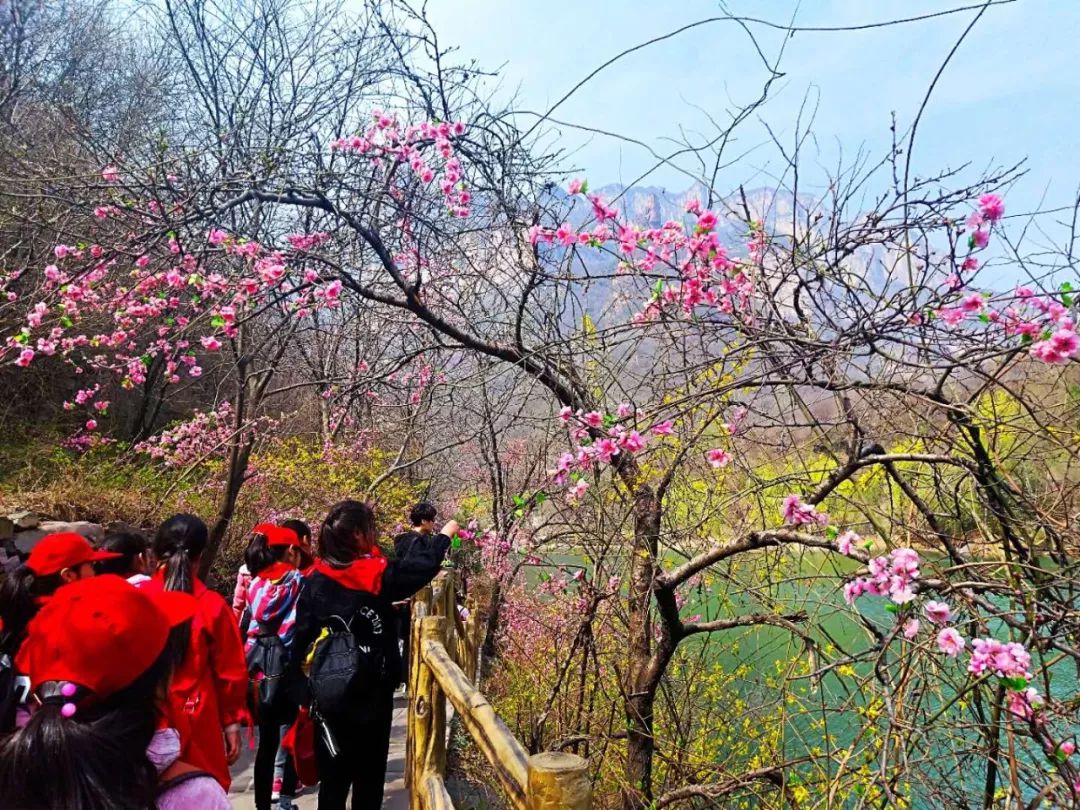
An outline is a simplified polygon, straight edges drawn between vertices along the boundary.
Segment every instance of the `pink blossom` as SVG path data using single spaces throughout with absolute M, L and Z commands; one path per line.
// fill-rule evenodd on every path
M 603 424 L 603 415 L 596 411 L 592 411 L 585 414 L 582 418 L 584 423 L 590 427 L 597 428 L 601 427 Z
M 658 423 L 652 427 L 652 432 L 658 436 L 665 436 L 672 435 L 673 431 L 673 423 L 670 419 L 665 421 Z
M 16 365 L 25 368 L 29 366 L 35 356 L 35 352 L 31 349 L 25 347 L 20 353 L 18 358 L 16 361 Z
M 1001 642 L 991 638 L 974 639 L 972 643 L 972 653 L 968 668 L 969 672 L 977 676 L 990 672 L 996 673 L 1000 677 L 1013 677 L 1030 678 L 1031 657 L 1024 646 L 1015 642 Z
M 937 601 L 928 601 L 924 608 L 924 612 L 928 619 L 935 624 L 940 625 L 945 625 L 951 620 L 952 616 L 951 610 L 948 604 Z
M 572 418 L 573 412 L 571 406 L 563 406 L 560 410 L 559 415 L 559 419 L 565 424 L 569 424 Z
M 104 206 L 99 206 L 94 208 L 93 213 L 96 219 L 103 220 L 107 218 L 109 212 L 109 208 Z
M 963 650 L 965 646 L 965 641 L 961 635 L 953 628 L 945 628 L 939 632 L 936 640 L 940 650 L 950 657 L 957 657 Z
M 569 194 L 574 195 L 581 193 L 584 184 L 581 179 L 575 178 L 570 181 L 568 185 L 568 190 Z
M 596 442 L 595 447 L 596 456 L 604 463 L 610 464 L 614 456 L 620 452 L 619 448 L 615 441 L 609 438 L 603 438 Z
M 791 494 L 784 499 L 782 513 L 785 523 L 793 525 L 814 524 L 824 525 L 828 523 L 828 516 L 824 513 L 817 511 L 813 505 L 803 504 L 799 495 Z
M 979 260 L 972 256 L 967 256 L 962 263 L 962 270 L 970 272 L 974 271 L 978 268 Z
M 979 198 L 979 212 L 986 221 L 992 224 L 997 223 L 1003 217 L 1005 210 L 1003 200 L 998 196 L 994 194 L 986 194 Z
M 981 229 L 974 230 L 970 237 L 971 245 L 975 248 L 981 249 L 986 247 L 989 242 L 989 233 Z
M 704 231 L 710 231 L 714 229 L 717 223 L 717 217 L 715 213 L 710 210 L 706 210 L 698 217 L 697 224 L 698 228 Z
M 224 243 L 228 238 L 228 234 L 224 231 L 220 229 L 213 229 L 209 232 L 208 239 L 209 243 L 216 246 Z
M 103 168 L 101 176 L 105 182 L 112 183 L 118 182 L 119 178 L 118 168 L 112 164 Z
M 975 292 L 963 299 L 960 306 L 966 312 L 980 312 L 984 305 L 985 301 L 983 297 Z
M 1076 751 L 1076 746 L 1074 742 L 1070 740 L 1061 743 L 1058 747 L 1058 749 L 1064 756 L 1069 757 Z
M 645 440 L 637 430 L 632 430 L 624 434 L 619 441 L 620 447 L 627 452 L 636 453 L 641 451 L 645 446 Z
M 85 423 L 85 427 L 87 431 L 92 431 L 96 430 L 97 426 L 98 426 L 96 420 L 90 419 Z
M 105 412 L 108 408 L 111 402 L 102 400 L 94 403 L 94 409 L 100 412 Z
M 967 315 L 963 309 L 955 307 L 943 307 L 937 311 L 937 315 L 949 326 L 955 326 L 965 320 Z
M 909 619 L 904 622 L 902 630 L 904 637 L 909 640 L 914 638 L 918 633 L 920 629 L 920 623 L 918 619 Z
M 1029 687 L 1021 691 L 1009 691 L 1008 696 L 1008 711 L 1015 716 L 1024 720 L 1029 720 L 1034 716 L 1034 711 L 1042 707 L 1043 699 L 1036 689 Z
M 204 336 L 200 338 L 200 342 L 203 347 L 209 351 L 216 351 L 220 349 L 221 345 L 220 341 L 215 336 Z
M 567 491 L 566 496 L 568 503 L 572 506 L 577 506 L 589 488 L 589 485 L 583 478 L 571 486 Z
M 845 555 L 849 555 L 853 552 L 854 546 L 862 539 L 854 532 L 850 531 L 846 531 L 837 538 L 837 547 L 839 552 Z
M 726 451 L 720 448 L 714 448 L 707 451 L 706 456 L 709 463 L 712 467 L 717 469 L 722 468 L 730 462 L 731 458 L 730 454 Z
M 624 419 L 633 414 L 634 410 L 633 406 L 628 402 L 621 402 L 617 407 L 617 414 L 620 419 Z

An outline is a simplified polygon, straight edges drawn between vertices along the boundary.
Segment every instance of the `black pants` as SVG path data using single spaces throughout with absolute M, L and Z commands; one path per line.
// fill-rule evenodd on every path
M 318 810 L 345 810 L 348 791 L 352 788 L 352 810 L 380 810 L 382 804 L 393 713 L 393 689 L 384 687 L 375 694 L 365 697 L 362 703 L 345 715 L 325 718 L 337 743 L 338 755 L 331 758 L 320 732 L 316 731 L 316 754 L 320 775 Z
M 271 810 L 272 804 L 271 797 L 275 766 L 275 761 L 280 742 L 280 729 L 282 725 L 290 725 L 295 719 L 298 711 L 297 706 L 283 699 L 281 705 L 265 706 L 261 707 L 258 722 L 259 740 L 254 764 L 255 810 Z M 285 765 L 281 791 L 282 795 L 295 796 L 297 777 L 291 757 L 288 757 Z

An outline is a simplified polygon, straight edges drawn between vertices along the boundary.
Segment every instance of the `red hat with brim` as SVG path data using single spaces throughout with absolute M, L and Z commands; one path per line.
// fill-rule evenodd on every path
M 100 575 L 71 583 L 59 589 L 29 624 L 27 636 L 16 658 L 17 668 L 28 676 L 35 689 L 48 682 L 69 682 L 86 688 L 94 701 L 103 699 L 129 686 L 150 668 L 164 652 L 171 629 L 194 617 L 198 603 L 192 595 L 182 592 L 139 589 L 117 575 Z
M 29 556 L 26 565 L 36 576 L 48 576 L 59 572 L 66 568 L 73 568 L 88 562 L 93 562 L 120 557 L 119 553 L 95 550 L 83 536 L 72 532 L 64 532 L 47 535 L 35 545 Z
M 268 546 L 293 546 L 302 549 L 303 551 L 304 547 L 297 533 L 293 530 L 288 528 L 267 523 L 256 525 L 252 532 L 266 536 Z

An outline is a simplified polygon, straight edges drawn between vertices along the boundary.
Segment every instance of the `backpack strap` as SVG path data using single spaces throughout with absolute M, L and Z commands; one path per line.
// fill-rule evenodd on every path
M 159 796 L 186 782 L 203 777 L 214 778 L 211 774 L 181 760 L 177 760 L 159 775 L 158 786 L 158 792 Z

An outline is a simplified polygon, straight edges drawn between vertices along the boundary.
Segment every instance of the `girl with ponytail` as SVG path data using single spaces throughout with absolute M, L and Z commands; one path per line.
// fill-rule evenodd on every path
M 191 621 L 174 630 L 173 644 L 179 649 L 180 660 L 168 692 L 167 718 L 180 731 L 182 759 L 213 775 L 227 792 L 230 784 L 229 766 L 240 756 L 240 725 L 248 720 L 246 697 L 248 678 L 242 642 L 231 608 L 221 596 L 207 588 L 195 574 L 208 543 L 208 531 L 204 522 L 194 515 L 181 514 L 164 521 L 155 535 L 152 548 L 159 565 L 152 578 L 143 588 L 190 593 L 197 601 L 198 607 Z
M 66 586 L 35 616 L 16 662 L 32 681 L 35 708 L 26 725 L 0 743 L 0 799 L 7 810 L 181 810 L 198 807 L 202 810 L 229 810 L 226 793 L 211 776 L 178 759 L 175 731 L 157 726 L 158 706 L 173 663 L 168 651 L 169 628 L 190 619 L 197 606 L 193 597 L 179 594 L 150 594 L 111 574 Z

